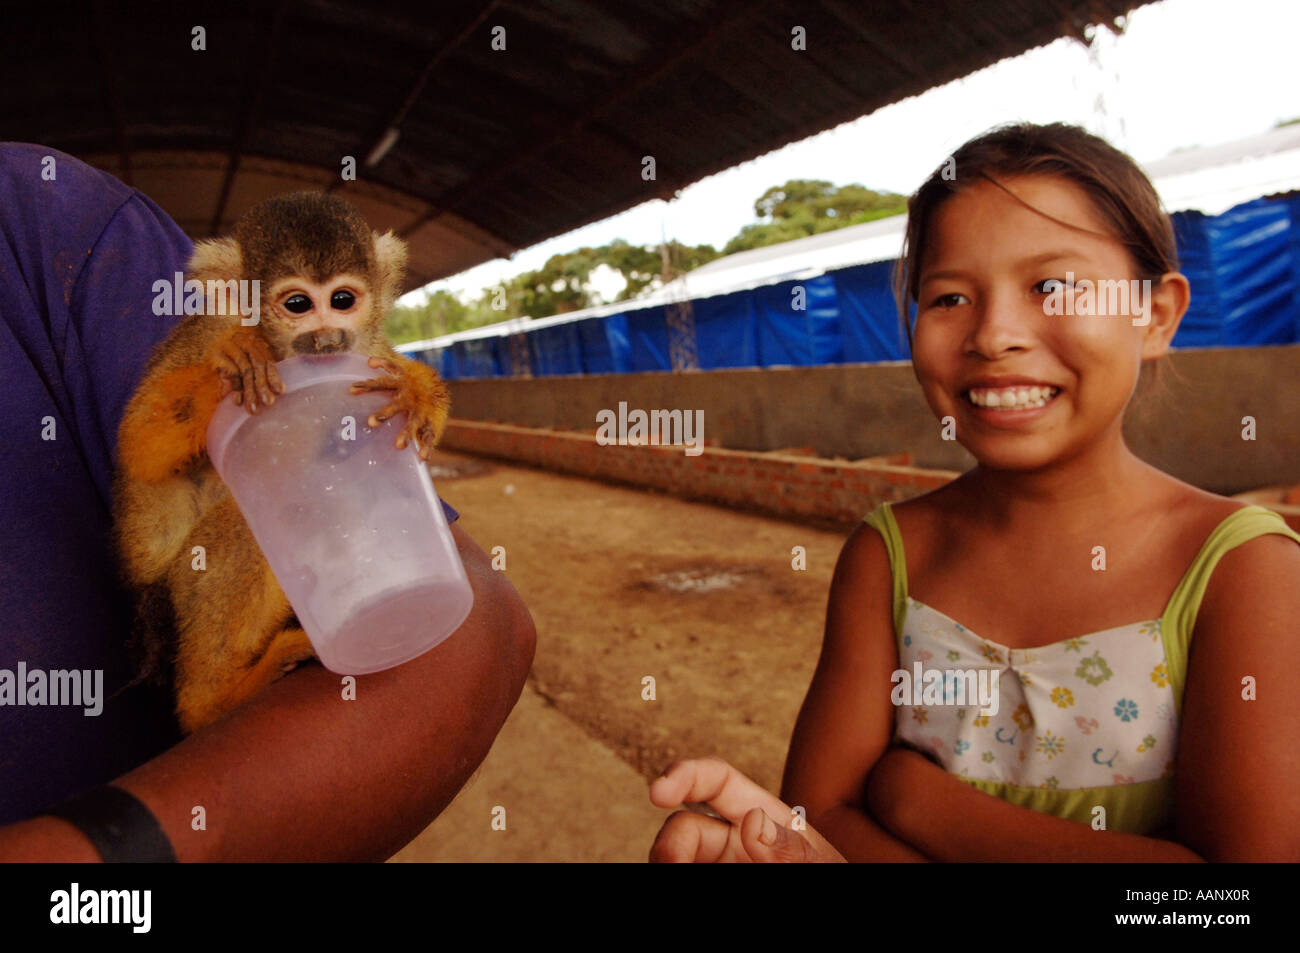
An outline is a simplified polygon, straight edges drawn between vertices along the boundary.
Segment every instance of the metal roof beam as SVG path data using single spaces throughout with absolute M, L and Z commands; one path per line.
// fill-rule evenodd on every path
M 361 156 L 368 156 L 378 149 L 391 129 L 400 129 L 400 125 L 419 99 L 436 69 L 477 30 L 500 4 L 502 0 L 487 0 L 478 11 L 467 19 L 464 26 L 449 39 L 438 46 L 430 56 L 392 118 L 380 128 L 371 145 L 357 154 Z M 331 192 L 343 184 L 341 177 L 332 180 L 326 191 Z
M 835 0 L 822 0 L 825 9 L 849 32 L 870 48 L 875 55 L 905 76 L 916 80 L 924 76 L 924 72 L 903 53 L 891 50 L 881 43 L 878 37 L 862 27 L 858 21 L 860 10 L 856 10 Z
M 209 228 L 209 234 L 214 236 L 218 234 L 246 145 L 260 113 L 267 77 L 271 75 L 287 10 L 293 0 L 280 0 L 273 13 L 269 30 L 265 31 L 266 45 L 258 61 L 262 65 L 255 78 L 250 78 L 246 88 L 245 107 L 239 118 L 221 188 Z

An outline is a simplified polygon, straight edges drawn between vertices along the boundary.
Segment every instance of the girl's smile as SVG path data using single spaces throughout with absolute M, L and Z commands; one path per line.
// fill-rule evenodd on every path
M 1062 388 L 1043 381 L 1011 375 L 1000 377 L 985 376 L 970 382 L 971 386 L 960 393 L 970 405 L 975 416 L 996 428 L 1015 428 L 1042 415 L 1060 394 Z

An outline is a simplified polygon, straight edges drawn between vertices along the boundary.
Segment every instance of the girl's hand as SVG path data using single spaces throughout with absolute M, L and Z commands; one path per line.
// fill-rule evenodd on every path
M 670 808 L 693 802 L 705 802 L 721 816 L 722 820 L 691 811 L 677 811 L 664 823 L 650 851 L 651 862 L 846 862 L 839 852 L 809 825 L 801 831 L 783 825 L 784 820 L 799 817 L 788 805 L 718 758 L 677 761 L 650 785 L 650 799 L 657 807 Z

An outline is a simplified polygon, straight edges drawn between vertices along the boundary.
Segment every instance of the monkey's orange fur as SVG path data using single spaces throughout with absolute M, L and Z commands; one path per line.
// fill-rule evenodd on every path
M 119 434 L 119 464 L 114 503 L 117 541 L 125 575 L 138 596 L 138 627 L 133 639 L 140 669 L 138 679 L 159 680 L 173 669 L 177 714 L 183 731 L 192 732 L 239 705 L 314 652 L 235 503 L 206 456 L 206 429 L 221 399 L 223 374 L 242 395 L 252 395 L 250 376 L 266 375 L 270 366 L 302 347 L 293 315 L 271 303 L 256 327 L 243 327 L 237 316 L 195 315 L 184 320 L 157 349 L 123 417 Z M 406 248 L 394 237 L 371 234 L 355 210 L 337 198 L 302 193 L 266 202 L 241 221 L 234 238 L 199 244 L 187 271 L 199 280 L 260 279 L 272 273 L 281 285 L 288 265 L 311 268 L 315 282 L 343 274 L 366 302 L 365 310 L 349 317 L 349 349 L 381 359 L 388 374 L 358 384 L 355 391 L 393 390 L 393 400 L 374 416 L 384 420 L 401 412 L 408 415 L 401 439 L 416 438 L 426 450 L 440 438 L 449 413 L 449 396 L 445 384 L 432 368 L 398 355 L 382 334 L 382 322 L 398 291 Z M 322 244 L 322 234 L 337 245 Z
M 158 381 L 155 389 L 145 392 L 135 412 L 140 418 L 121 430 L 120 458 L 131 478 L 153 483 L 178 474 L 204 453 L 203 431 L 194 425 L 194 420 L 209 421 L 219 403 L 220 381 L 210 367 L 195 365 L 171 372 Z

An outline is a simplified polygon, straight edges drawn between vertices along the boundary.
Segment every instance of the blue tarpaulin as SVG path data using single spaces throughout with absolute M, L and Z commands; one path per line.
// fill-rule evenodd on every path
M 1300 222 L 1295 216 L 1300 206 L 1294 199 L 1287 201 L 1261 199 L 1245 203 L 1213 218 L 1192 211 L 1173 215 L 1181 271 L 1188 278 L 1191 289 L 1191 303 L 1172 344 L 1177 347 L 1283 344 L 1297 341 L 1297 309 L 1300 275 L 1295 258 Z
M 845 362 L 863 363 L 902 360 L 907 358 L 906 340 L 891 285 L 895 261 L 886 261 L 840 269 L 831 273 L 835 281 Z
M 1289 251 L 1292 269 L 1292 341 L 1300 341 L 1300 195 L 1294 195 L 1285 200 L 1290 218 L 1289 239 Z
M 610 334 L 611 321 L 622 316 L 616 315 L 575 322 L 573 326 L 577 329 L 579 347 L 581 351 L 584 373 L 593 374 L 618 373 L 628 370 L 626 354 L 622 365 Z M 625 329 L 622 337 L 626 339 Z
M 1210 218 L 1198 212 L 1183 212 L 1172 216 L 1180 263 L 1180 270 L 1187 277 L 1191 290 L 1191 301 L 1173 341 L 1175 347 L 1204 347 L 1217 346 L 1220 342 L 1221 315 L 1215 280 L 1211 234 L 1208 225 Z
M 464 341 L 456 342 L 451 348 L 455 361 L 455 368 L 458 377 L 491 377 L 500 375 L 500 369 L 497 358 L 494 338 L 483 337 Z
M 1220 312 L 1222 319 L 1219 345 L 1255 345 L 1288 343 L 1294 340 L 1295 323 L 1290 234 L 1293 226 L 1286 202 L 1258 200 L 1237 207 L 1211 220 L 1210 228 Z
M 814 278 L 785 282 L 692 301 L 694 343 L 700 369 L 893 361 L 907 359 L 906 336 L 899 322 L 891 284 L 894 261 L 885 261 L 832 270 Z M 1182 271 L 1191 285 L 1191 304 L 1172 343 L 1176 347 L 1241 346 L 1300 342 L 1300 196 L 1249 201 L 1215 217 L 1189 211 L 1172 215 Z M 525 331 L 530 373 L 540 376 L 672 370 L 667 315 L 664 306 L 635 309 L 629 311 Z M 426 357 L 446 378 L 508 376 L 514 372 L 509 336 L 461 340 Z
M 665 310 L 662 306 L 629 312 L 625 315 L 630 359 L 629 370 L 634 372 L 670 370 L 669 342 Z
M 840 313 L 835 279 L 827 274 L 800 281 L 792 281 L 754 289 L 751 293 L 755 316 L 761 366 L 810 366 L 842 362 L 844 345 L 840 339 Z
M 582 348 L 578 328 L 580 321 L 538 329 L 527 334 L 532 358 L 532 374 L 539 376 L 573 375 L 584 373 Z
M 732 367 L 748 367 L 759 366 L 757 324 L 752 293 L 743 293 L 699 299 L 693 302 L 693 319 L 699 367 L 704 370 Z

